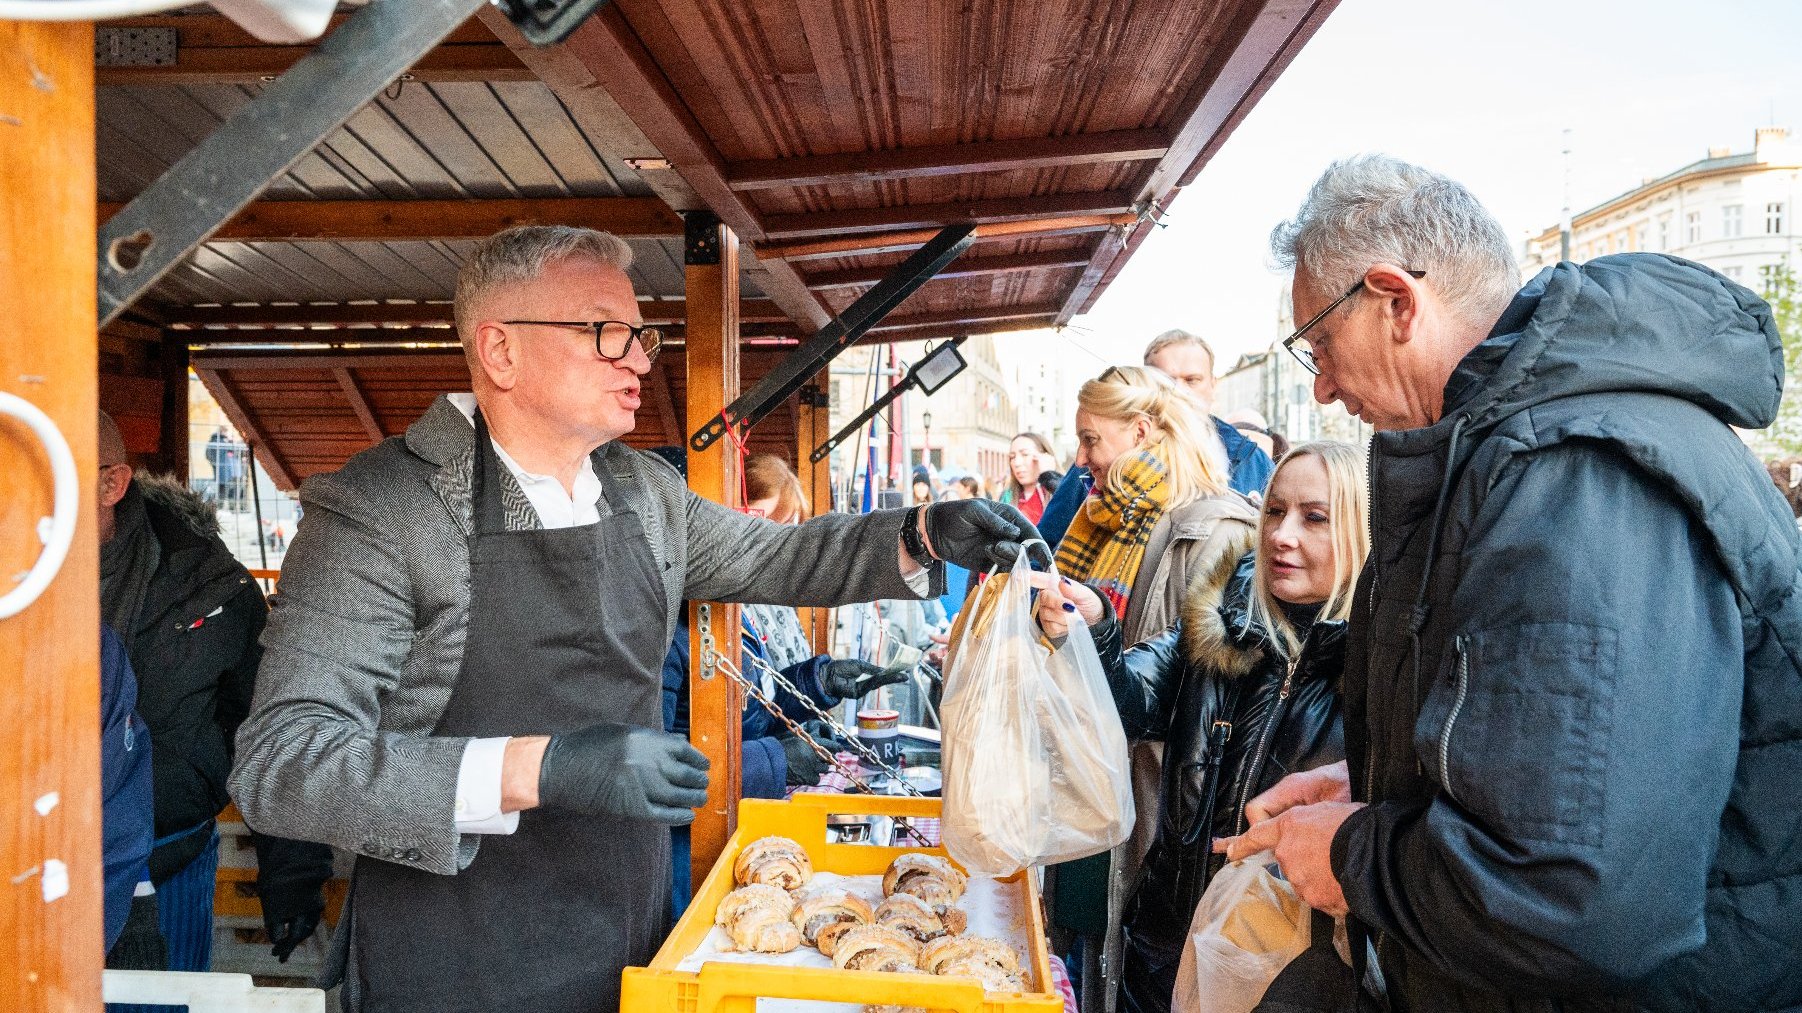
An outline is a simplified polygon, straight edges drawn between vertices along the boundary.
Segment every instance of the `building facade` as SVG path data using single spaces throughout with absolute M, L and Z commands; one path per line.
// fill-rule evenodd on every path
M 1272 431 L 1280 433 L 1293 444 L 1316 440 L 1334 440 L 1364 445 L 1372 434 L 1369 426 L 1350 414 L 1338 403 L 1322 407 L 1313 398 L 1313 376 L 1281 344 L 1280 338 L 1263 351 L 1244 355 L 1217 381 L 1215 412 L 1222 416 L 1241 409 L 1254 409 L 1265 417 Z M 1285 338 L 1294 328 L 1291 298 L 1286 286 L 1279 298 L 1275 332 Z
M 1708 157 L 1652 180 L 1572 217 L 1569 258 L 1579 262 L 1610 254 L 1641 251 L 1667 253 L 1704 264 L 1756 291 L 1763 291 L 1766 272 L 1787 259 L 1794 269 L 1802 266 L 1802 234 L 1795 222 L 1802 185 L 1802 144 L 1783 128 L 1757 129 L 1752 151 L 1735 154 L 1726 149 L 1711 149 Z M 1526 241 L 1521 262 L 1524 279 L 1559 261 L 1562 247 L 1561 229 L 1555 225 Z
M 990 494 L 1007 472 L 1007 451 L 1012 438 L 1021 428 L 1020 412 L 1010 391 L 1010 383 L 997 354 L 993 335 L 978 335 L 968 338 L 959 348 L 968 366 L 929 398 L 916 392 L 907 395 L 906 413 L 911 450 L 910 459 L 917 463 L 929 457 L 936 470 L 977 474 Z M 908 364 L 924 357 L 927 345 L 915 342 L 897 346 L 900 358 Z

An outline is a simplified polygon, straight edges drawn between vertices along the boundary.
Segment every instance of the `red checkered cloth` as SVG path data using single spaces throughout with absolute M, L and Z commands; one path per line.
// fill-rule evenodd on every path
M 911 821 L 912 832 L 903 835 L 906 839 L 895 841 L 895 847 L 927 846 L 936 848 L 941 842 L 941 820 L 937 818 L 919 818 Z M 816 786 L 803 788 L 789 788 L 787 794 L 791 796 L 797 791 L 849 793 L 852 787 L 851 781 L 835 768 L 826 771 Z M 855 753 L 841 752 L 836 755 L 838 760 L 857 772 L 859 777 L 867 782 L 871 776 L 858 762 Z
M 1049 955 L 1052 990 L 1062 996 L 1065 1013 L 1079 1013 L 1077 999 L 1073 985 L 1068 975 L 1066 967 L 1061 958 L 1055 955 Z

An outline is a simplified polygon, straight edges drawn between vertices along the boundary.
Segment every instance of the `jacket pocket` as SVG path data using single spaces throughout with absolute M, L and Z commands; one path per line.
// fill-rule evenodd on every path
M 1611 735 L 1616 681 L 1616 630 L 1576 623 L 1532 623 L 1474 632 L 1456 638 L 1413 731 L 1416 752 L 1449 801 L 1507 837 L 1599 847 L 1605 802 L 1605 752 Z

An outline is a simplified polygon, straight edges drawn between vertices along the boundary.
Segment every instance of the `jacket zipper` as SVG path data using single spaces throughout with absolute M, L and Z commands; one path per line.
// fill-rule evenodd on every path
M 1366 455 L 1366 469 L 1368 488 L 1367 535 L 1368 543 L 1374 546 L 1378 512 L 1377 480 L 1378 462 L 1375 443 L 1377 438 L 1373 435 L 1369 442 Z M 1374 799 L 1378 796 L 1376 780 L 1378 738 L 1367 734 L 1366 751 L 1366 776 L 1364 790 L 1367 798 Z M 1367 619 L 1373 619 L 1376 613 L 1376 599 L 1380 576 L 1380 562 L 1373 552 L 1367 564 L 1371 571 L 1370 591 L 1366 606 Z M 1367 704 L 1369 696 L 1369 651 L 1365 652 L 1366 681 L 1365 694 Z
M 1244 772 L 1239 800 L 1236 809 L 1235 836 L 1245 834 L 1247 827 L 1247 819 L 1245 811 L 1253 786 L 1257 783 L 1273 732 L 1282 715 L 1286 701 L 1291 692 L 1294 674 L 1302 652 L 1298 652 L 1297 659 L 1290 663 L 1276 701 L 1273 705 L 1264 725 L 1253 755 L 1253 762 Z
M 1465 637 L 1459 636 L 1453 641 L 1457 659 L 1456 694 L 1441 734 L 1439 748 L 1440 777 L 1443 790 L 1454 802 L 1458 801 L 1452 789 L 1449 768 L 1449 749 L 1452 732 L 1467 697 L 1469 685 L 1468 664 Z

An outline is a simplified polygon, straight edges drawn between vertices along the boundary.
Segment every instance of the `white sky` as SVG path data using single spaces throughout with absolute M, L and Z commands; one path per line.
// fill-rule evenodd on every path
M 1167 227 L 1148 238 L 1094 308 L 1062 335 L 1039 331 L 997 338 L 1003 361 L 1044 356 L 1068 365 L 1072 387 L 1111 363 L 1135 362 L 1149 337 L 1174 326 L 1202 333 L 1216 348 L 1219 369 L 1273 341 L 1282 280 L 1269 266 L 1267 237 L 1272 225 L 1293 213 L 1310 184 L 1331 159 L 1366 151 L 1385 151 L 1452 176 L 1472 189 L 1516 241 L 1558 223 L 1563 200 L 1562 130 L 1571 128 L 1571 203 L 1579 211 L 1705 156 L 1710 145 L 1750 151 L 1755 127 L 1774 124 L 1802 131 L 1802 3 L 1797 0 L 1506 0 L 1345 0 L 1170 210 Z

